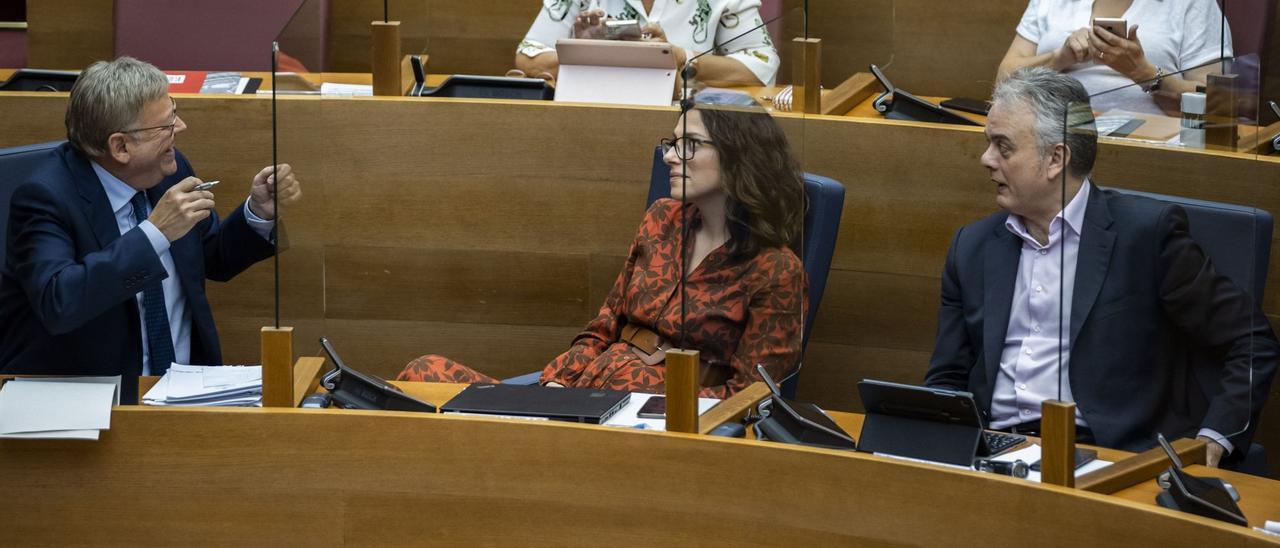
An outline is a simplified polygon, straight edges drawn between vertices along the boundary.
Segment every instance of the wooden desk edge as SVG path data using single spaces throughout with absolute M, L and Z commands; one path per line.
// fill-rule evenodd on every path
M 1171 464 L 1161 447 L 1155 447 L 1097 471 L 1082 476 L 1076 479 L 1077 489 L 1103 494 L 1110 494 L 1152 479 Z M 1185 465 L 1205 463 L 1205 444 L 1204 440 L 1184 439 L 1173 440 L 1172 446 Z
M 723 424 L 733 421 L 739 421 L 748 413 L 749 409 L 771 394 L 770 390 L 764 383 L 756 382 L 744 389 L 717 404 L 700 417 L 698 434 L 708 434 L 713 430 Z

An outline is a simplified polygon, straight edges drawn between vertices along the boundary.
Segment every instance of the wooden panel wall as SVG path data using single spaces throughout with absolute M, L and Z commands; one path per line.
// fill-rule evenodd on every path
M 114 0 L 75 0 L 41 1 L 33 0 L 27 2 L 28 17 L 27 44 L 28 49 L 27 62 L 30 67 L 51 69 L 78 70 L 97 60 L 111 58 L 114 52 Z
M 296 164 L 305 189 L 303 203 L 285 213 L 291 249 L 283 255 L 283 323 L 296 327 L 299 354 L 317 354 L 316 336 L 328 335 L 352 364 L 380 376 L 394 376 L 406 362 L 426 352 L 447 355 L 498 377 L 532 371 L 563 350 L 599 306 L 618 269 L 643 210 L 653 144 L 672 129 L 674 112 L 664 109 L 451 100 L 281 98 L 281 159 Z M 940 271 L 951 236 L 958 227 L 995 210 L 991 186 L 977 159 L 986 141 L 977 129 L 831 117 L 779 118 L 810 171 L 842 180 L 847 190 L 843 221 L 826 293 L 809 346 L 799 397 L 833 409 L 858 410 L 855 382 L 868 377 L 916 383 L 923 377 L 934 338 Z M 1255 206 L 1280 213 L 1280 160 L 1184 151 L 1109 142 L 1101 145 L 1096 177 L 1103 184 Z M 253 172 L 270 162 L 270 102 L 256 98 L 181 97 L 182 114 L 189 127 L 177 140 L 204 177 L 224 180 L 217 193 L 222 213 L 242 200 Z M 272 270 L 262 263 L 231 283 L 209 285 L 228 361 L 256 362 L 259 326 L 271 324 Z M 0 139 L 0 147 L 60 138 L 65 95 L 15 94 L 0 99 L 0 118 L 14 121 Z M 1280 394 L 1274 388 L 1259 440 L 1280 448 Z M 1274 324 L 1280 317 L 1280 254 L 1274 254 L 1264 308 Z

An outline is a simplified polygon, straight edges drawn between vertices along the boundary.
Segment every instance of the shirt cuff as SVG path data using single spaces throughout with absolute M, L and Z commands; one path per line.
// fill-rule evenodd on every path
M 246 220 L 251 229 L 265 240 L 271 241 L 274 224 L 274 220 L 264 220 L 254 214 L 249 206 L 249 199 L 247 198 L 244 205 L 245 215 Z
M 1197 436 L 1203 436 L 1211 439 L 1220 445 L 1225 448 L 1225 454 L 1230 455 L 1233 451 L 1233 446 L 1226 438 L 1216 431 L 1208 428 L 1201 428 L 1197 434 Z
M 149 220 L 144 220 L 138 226 L 147 237 L 155 253 L 159 256 L 168 250 L 171 244 L 159 229 Z

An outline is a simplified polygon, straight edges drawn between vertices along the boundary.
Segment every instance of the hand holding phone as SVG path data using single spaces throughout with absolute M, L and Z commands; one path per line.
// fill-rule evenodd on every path
M 605 34 L 605 38 L 613 40 L 640 40 L 642 34 L 640 25 L 638 21 L 633 19 L 627 20 L 615 20 L 611 19 L 604 22 Z
M 1121 38 L 1128 38 L 1128 30 L 1127 21 L 1121 18 L 1094 17 L 1093 24 L 1106 30 L 1112 34 Z

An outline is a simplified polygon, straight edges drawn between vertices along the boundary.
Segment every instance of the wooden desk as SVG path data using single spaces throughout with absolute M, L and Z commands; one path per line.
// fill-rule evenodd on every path
M 898 461 L 864 454 L 742 440 L 570 424 L 394 412 L 282 409 L 185 409 L 126 406 L 113 410 L 112 426 L 98 442 L 0 439 L 0 486 L 10 495 L 0 501 L 7 541 L 60 544 L 148 542 L 161 545 L 250 544 L 348 545 L 517 543 L 586 544 L 799 544 L 920 545 L 972 544 L 1024 546 L 1029 537 L 1046 546 L 1215 545 L 1263 546 L 1271 540 L 1249 530 L 1124 499 L 990 475 Z M 438 397 L 447 389 L 422 387 Z
M 654 145 L 673 131 L 675 110 L 664 108 L 461 99 L 284 97 L 278 100 L 280 158 L 297 166 L 305 190 L 302 202 L 283 213 L 293 247 L 282 256 L 282 316 L 295 330 L 298 354 L 319 355 L 316 339 L 325 334 L 363 371 L 392 379 L 407 362 L 424 353 L 443 354 L 499 378 L 538 369 L 563 350 L 595 313 L 615 279 L 643 212 Z M 844 117 L 777 114 L 805 170 L 837 179 L 846 186 L 844 212 L 824 298 L 808 346 L 798 396 L 829 409 L 859 411 L 855 384 L 864 377 L 916 383 L 924 376 L 935 335 L 940 274 L 955 229 L 996 210 L 988 175 L 977 161 L 986 144 L 979 128 Z M 1102 184 L 1258 207 L 1280 213 L 1280 159 L 1103 141 L 1094 173 Z M 271 161 L 271 101 L 264 97 L 190 95 L 178 99 L 187 130 L 176 138 L 201 177 L 222 179 L 216 194 L 223 216 L 246 197 L 251 176 Z M 271 264 L 265 261 L 228 284 L 211 283 L 207 289 L 229 363 L 256 363 L 259 332 L 273 314 Z M 64 138 L 65 94 L 7 93 L 0 95 L 0 147 Z M 1267 447 L 1280 447 L 1280 387 L 1276 385 L 1257 437 Z M 1280 310 L 1280 291 L 1268 291 L 1262 306 L 1274 323 Z M 1280 253 L 1273 253 L 1268 285 L 1280 288 Z
M 1250 521 L 1250 525 L 1260 527 L 1269 519 L 1274 521 L 1280 517 L 1280 482 L 1246 474 L 1199 465 L 1191 465 L 1185 468 L 1188 473 L 1196 476 L 1221 478 L 1234 485 L 1241 495 L 1240 507 Z M 392 382 L 410 395 L 438 406 L 442 405 L 461 391 L 466 385 L 442 383 L 402 382 Z M 1161 490 L 1153 480 L 1110 494 L 1118 498 L 1143 504 L 1154 505 L 1156 496 Z M 858 438 L 861 431 L 864 415 L 857 413 L 830 411 L 829 415 L 843 429 Z M 1118 462 L 1133 455 L 1129 452 L 1101 447 L 1090 447 L 1098 451 L 1098 458 L 1105 461 Z

